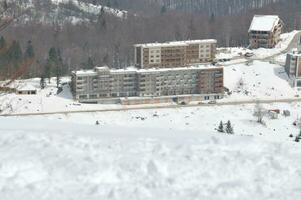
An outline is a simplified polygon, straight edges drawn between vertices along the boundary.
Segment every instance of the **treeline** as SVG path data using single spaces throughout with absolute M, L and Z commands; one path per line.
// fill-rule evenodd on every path
M 206 14 L 210 15 L 212 14 L 221 16 L 230 15 L 234 15 L 244 13 L 252 9 L 257 9 L 262 8 L 273 3 L 284 2 L 288 2 L 285 0 L 110 0 L 81 0 L 91 3 L 111 6 L 116 7 L 120 9 L 124 9 L 133 11 L 139 13 L 144 13 L 153 14 L 167 10 L 175 10 L 189 12 L 193 12 L 201 14 Z
M 95 65 L 108 65 L 115 68 L 122 68 L 133 64 L 133 44 L 149 42 L 194 39 L 216 38 L 220 46 L 248 46 L 248 37 L 247 32 L 252 18 L 254 14 L 278 14 L 285 22 L 287 31 L 301 28 L 301 17 L 300 13 L 301 1 L 289 0 L 284 3 L 276 3 L 260 9 L 254 9 L 239 15 L 220 16 L 212 14 L 204 14 L 176 11 L 164 10 L 157 15 L 149 16 L 141 16 L 129 15 L 126 20 L 122 20 L 114 16 L 101 12 L 97 15 L 97 20 L 77 24 L 67 23 L 61 26 L 57 24 L 28 23 L 25 25 L 11 26 L 3 32 L 8 41 L 12 41 L 18 39 L 20 48 L 25 50 L 29 39 L 31 41 L 35 51 L 35 66 L 31 68 L 29 76 L 41 76 L 42 72 L 48 77 L 48 73 L 44 73 L 46 65 L 49 65 L 50 49 L 54 48 L 58 57 L 62 62 L 60 70 L 62 74 L 67 74 L 72 70 L 82 68 L 91 68 Z M 52 61 L 50 76 L 56 76 L 56 61 Z
M 6 41 L 6 40 L 2 35 L 0 38 L 0 69 L 1 79 L 6 79 L 12 75 L 22 67 L 22 65 L 25 61 L 34 57 L 34 50 L 31 41 L 27 41 L 27 43 L 24 52 L 22 49 L 20 44 L 18 40 Z

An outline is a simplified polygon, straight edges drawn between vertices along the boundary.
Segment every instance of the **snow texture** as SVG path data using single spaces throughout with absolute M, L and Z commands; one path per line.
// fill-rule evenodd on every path
M 279 104 L 273 106 L 283 109 L 296 108 L 296 111 L 292 110 L 292 117 L 285 118 L 281 115 L 279 120 L 273 120 L 265 119 L 266 126 L 256 123 L 252 115 L 253 106 L 227 106 L 219 107 L 174 109 L 86 114 L 64 115 L 24 118 L 2 118 L 0 122 L 0 192 L 1 200 L 21 199 L 32 200 L 81 200 L 112 199 L 116 200 L 163 199 L 223 199 L 227 200 L 240 199 L 268 199 L 273 200 L 300 199 L 301 195 L 300 185 L 301 181 L 301 152 L 300 145 L 288 137 L 289 133 L 298 134 L 298 129 L 289 123 L 300 111 L 300 105 Z M 218 126 L 220 120 L 230 120 L 234 126 L 235 135 L 218 134 L 214 129 Z M 95 126 L 95 120 L 99 120 L 100 124 Z
M 249 31 L 272 31 L 277 24 L 278 24 L 279 20 L 280 20 L 278 16 L 274 15 L 255 15 L 253 18 Z

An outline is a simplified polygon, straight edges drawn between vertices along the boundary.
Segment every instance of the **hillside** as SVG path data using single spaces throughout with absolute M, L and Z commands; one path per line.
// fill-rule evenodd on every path
M 141 10 L 145 13 L 149 13 L 160 12 L 168 10 L 176 10 L 190 12 L 211 14 L 218 15 L 233 15 L 237 14 L 244 13 L 252 9 L 257 9 L 262 8 L 269 5 L 280 2 L 288 2 L 284 0 L 192 0 L 188 1 L 178 0 L 115 0 L 115 5 L 128 10 L 133 10 L 136 12 L 140 12 Z
M 31 23 L 35 22 L 36 23 L 52 24 L 54 23 L 63 24 L 69 22 L 75 24 L 90 21 L 96 21 L 98 17 L 102 12 L 123 19 L 127 17 L 127 11 L 115 9 L 105 6 L 98 4 L 94 4 L 90 3 L 80 0 L 47 0 L 45 1 L 35 0 L 13 1 L 9 1 L 9 6 L 13 7 L 9 14 L 21 13 L 23 15 L 18 19 L 17 24 Z
M 36 64 L 27 75 L 31 77 L 40 76 L 44 68 L 51 47 L 59 48 L 63 58 L 65 76 L 73 69 L 87 68 L 88 63 L 95 65 L 106 65 L 116 68 L 122 68 L 133 64 L 133 44 L 138 43 L 171 41 L 176 40 L 217 38 L 218 45 L 223 47 L 236 46 L 244 47 L 248 46 L 248 36 L 247 32 L 252 18 L 254 14 L 277 14 L 284 20 L 286 31 L 299 30 L 301 26 L 301 18 L 299 12 L 301 1 L 289 0 L 284 3 L 276 1 L 254 1 L 249 6 L 248 1 L 239 0 L 231 8 L 239 13 L 220 16 L 224 11 L 208 13 L 200 11 L 186 11 L 179 8 L 181 4 L 177 1 L 126 0 L 122 1 L 117 0 L 111 1 L 75 0 L 71 1 L 63 0 L 42 1 L 38 0 L 27 0 L 21 1 L 13 0 L 9 3 L 14 5 L 15 12 L 20 13 L 26 10 L 9 28 L 1 33 L 9 44 L 12 40 L 18 40 L 23 51 L 25 50 L 28 40 L 32 41 L 36 58 Z M 205 10 L 209 10 L 218 2 L 212 1 L 199 1 Z M 174 7 L 162 9 L 163 3 L 174 2 Z M 222 5 L 227 1 L 231 6 L 234 1 L 222 0 L 217 5 Z M 198 1 L 181 1 L 194 3 Z

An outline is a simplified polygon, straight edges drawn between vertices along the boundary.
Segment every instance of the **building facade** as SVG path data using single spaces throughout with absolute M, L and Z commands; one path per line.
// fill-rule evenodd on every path
M 290 84 L 294 87 L 301 87 L 301 51 L 299 52 L 295 52 L 287 54 L 285 68 L 285 70 L 288 75 L 290 79 Z
M 105 103 L 121 102 L 121 98 L 126 98 L 126 104 L 132 104 L 128 99 L 131 97 L 148 98 L 157 100 L 164 99 L 170 99 L 178 96 L 193 95 L 198 95 L 200 100 L 205 100 L 218 99 L 223 97 L 224 92 L 223 67 L 212 67 L 196 66 L 194 67 L 190 67 L 158 69 L 146 69 L 148 70 L 134 68 L 122 69 L 110 69 L 107 67 L 97 67 L 93 70 L 85 71 L 76 71 L 72 73 L 72 90 L 75 98 L 81 102 Z
M 215 59 L 217 42 L 218 41 L 211 39 L 207 40 L 198 40 L 182 41 L 162 43 L 158 43 L 138 44 L 134 45 L 135 49 L 135 66 L 142 69 L 155 68 L 170 68 L 177 67 L 190 66 L 194 64 L 207 63 L 211 62 Z
M 292 53 L 288 53 L 286 58 L 285 69 L 286 72 L 290 79 L 290 84 L 294 87 L 301 87 L 301 37 L 298 46 L 297 51 L 293 51 Z
M 249 35 L 250 47 L 254 49 L 259 48 L 274 48 L 279 41 L 280 41 L 280 36 L 283 30 L 283 26 L 284 26 L 283 22 L 278 16 L 274 15 L 255 15 L 253 18 L 252 22 L 249 29 Z

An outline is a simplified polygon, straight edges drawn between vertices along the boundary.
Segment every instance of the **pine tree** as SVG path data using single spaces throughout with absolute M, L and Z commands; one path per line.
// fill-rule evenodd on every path
M 234 134 L 233 128 L 230 121 L 229 119 L 226 125 L 226 133 L 230 134 Z
M 47 86 L 46 85 L 45 77 L 43 74 L 40 79 L 40 88 L 43 89 Z
M 297 135 L 295 138 L 295 142 L 299 142 L 300 140 L 300 139 Z
M 107 27 L 106 17 L 105 14 L 104 7 L 101 7 L 100 13 L 98 14 L 97 23 L 98 26 L 97 27 L 101 30 L 105 30 Z
M 33 58 L 34 56 L 34 49 L 31 41 L 29 40 L 27 43 L 27 45 L 25 53 L 25 58 Z
M 221 120 L 220 123 L 218 127 L 218 132 L 222 132 L 223 134 L 224 130 L 223 123 Z
M 0 49 L 2 49 L 6 46 L 6 42 L 3 36 L 1 36 L 0 39 Z
M 110 64 L 109 63 L 109 54 L 106 52 L 104 56 L 103 55 L 102 63 L 106 65 Z
M 45 66 L 45 77 L 48 78 L 48 82 L 50 83 L 51 75 L 51 65 L 49 59 L 47 59 L 47 62 Z
M 167 9 L 165 5 L 164 4 L 161 8 L 160 13 L 163 14 L 167 11 Z
M 21 47 L 19 42 L 14 40 L 8 51 L 8 58 L 10 63 L 16 68 L 18 68 L 20 63 L 22 60 L 23 55 Z
M 48 58 L 45 67 L 45 75 L 48 79 L 48 80 L 50 84 L 50 79 L 52 75 L 53 75 L 57 76 L 58 72 L 59 58 L 59 52 L 53 47 L 51 47 L 48 53 Z
M 59 66 L 57 66 L 56 69 L 56 85 L 58 89 L 61 81 L 61 71 Z
M 56 70 L 56 83 L 58 89 L 61 81 L 62 71 L 63 66 L 63 62 L 60 49 L 58 49 L 57 52 Z
M 91 56 L 89 56 L 87 62 L 85 63 L 83 63 L 83 68 L 86 69 L 93 69 L 95 66 L 93 59 Z
M 295 138 L 295 142 L 299 142 L 301 138 L 301 131 L 300 129 L 299 136 L 298 134 Z

